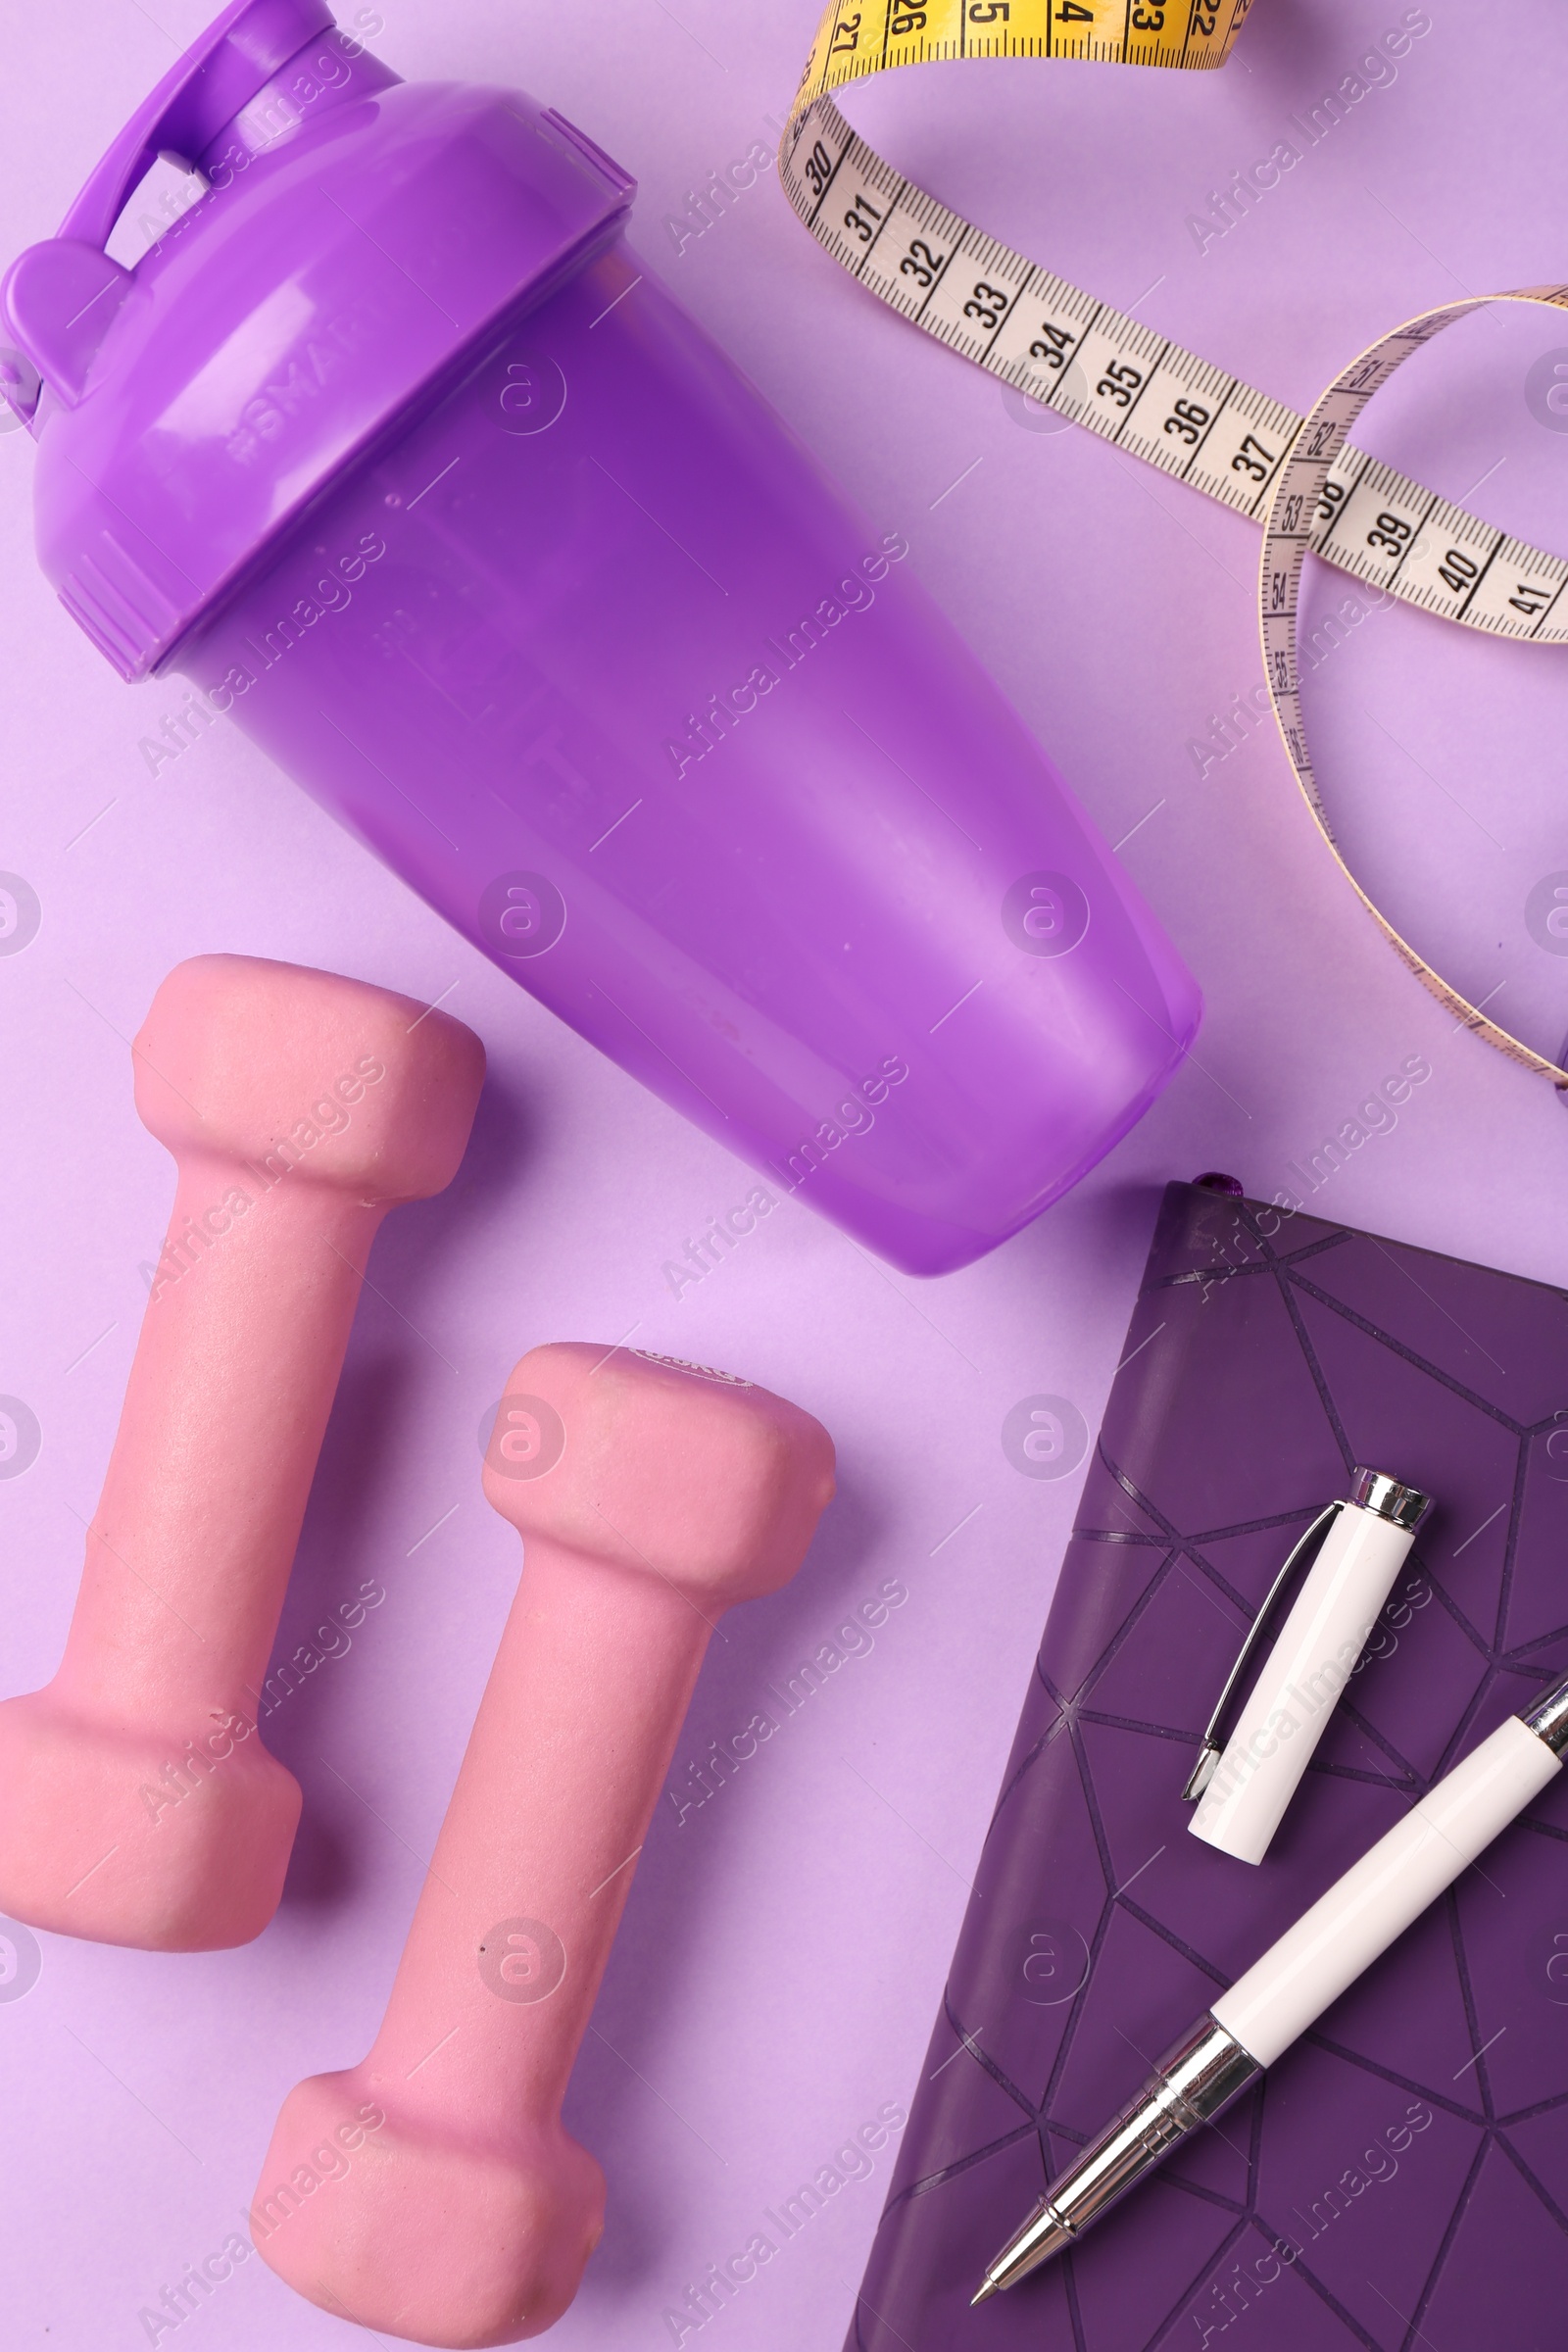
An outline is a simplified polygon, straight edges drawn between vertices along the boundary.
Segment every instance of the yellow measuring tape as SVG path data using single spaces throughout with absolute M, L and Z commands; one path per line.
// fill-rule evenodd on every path
M 1455 319 L 1493 299 L 1568 307 L 1568 286 L 1529 288 L 1445 306 L 1393 330 L 1350 364 L 1305 416 L 1067 282 L 964 220 L 897 171 L 849 128 L 830 93 L 852 82 L 899 66 L 964 57 L 1068 58 L 1197 71 L 1223 66 L 1251 0 L 833 0 L 822 19 L 791 112 L 778 168 L 790 204 L 822 248 L 901 317 L 1039 402 L 1264 525 L 1260 598 L 1266 682 L 1288 754 L 1310 809 L 1343 871 L 1406 965 L 1460 1021 L 1511 1057 L 1568 1089 L 1568 1073 L 1500 1027 L 1437 974 L 1381 912 L 1347 864 L 1333 834 L 1307 753 L 1299 687 L 1297 614 L 1308 549 L 1376 588 L 1477 630 L 1541 643 L 1568 644 L 1568 563 L 1510 536 L 1352 447 L 1348 436 L 1362 409 L 1407 356 Z

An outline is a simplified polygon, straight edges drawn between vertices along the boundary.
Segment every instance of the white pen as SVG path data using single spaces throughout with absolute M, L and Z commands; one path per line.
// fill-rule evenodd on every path
M 1568 1682 L 1565 1678 L 1521 1714 L 1510 1717 L 1448 1774 L 1282 1936 L 1161 2059 L 1137 2096 L 1092 2140 L 989 2266 L 973 2302 L 980 2303 L 1076 2243 L 1083 2231 L 1187 2135 L 1213 2120 L 1300 2035 L 1562 1770 L 1568 1743 Z
M 1348 1683 L 1430 1503 L 1427 1495 L 1381 1471 L 1357 1467 L 1350 1497 L 1321 1514 L 1291 1555 L 1258 1615 L 1204 1736 L 1202 1752 L 1184 1793 L 1199 1801 L 1190 1832 L 1221 1851 L 1251 1864 L 1260 1864 L 1339 1698 Z M 1220 1753 L 1219 1729 L 1233 1691 L 1244 1686 L 1254 1648 L 1273 1621 L 1273 1604 L 1299 1559 L 1320 1536 L 1315 1557 Z

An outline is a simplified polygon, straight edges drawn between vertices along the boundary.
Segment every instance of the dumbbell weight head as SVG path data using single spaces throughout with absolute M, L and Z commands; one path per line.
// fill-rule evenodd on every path
M 769 1592 L 794 1575 L 834 1489 L 833 1446 L 821 1424 L 793 1403 L 732 1374 L 636 1350 L 555 1342 L 533 1349 L 514 1367 L 486 1447 L 483 1481 L 486 1498 L 525 1539 L 543 1539 L 601 1564 L 673 1584 L 712 1611 Z
M 182 1163 L 204 1152 L 269 1178 L 346 1191 L 366 1206 L 386 1206 L 431 1196 L 452 1181 L 466 1149 L 484 1070 L 483 1046 L 467 1027 L 400 994 L 315 969 L 238 955 L 207 955 L 176 965 L 160 987 L 132 1046 L 136 1108 L 141 1121 Z
M 207 955 L 178 965 L 161 985 L 132 1048 L 137 1111 L 179 1165 L 174 1210 L 157 1266 L 62 1665 L 49 1687 L 0 1703 L 0 1909 L 38 1927 L 141 1948 L 209 1949 L 244 1942 L 263 1930 L 278 1901 L 302 1801 L 296 1780 L 263 1745 L 260 1689 L 370 1243 L 387 1207 L 444 1187 L 462 1159 L 483 1078 L 483 1047 L 466 1027 L 403 996 L 334 975 L 253 957 Z
M 523 1534 L 524 1569 L 376 2041 L 360 2067 L 302 2082 L 284 2104 L 264 2168 L 252 2223 L 263 2257 L 305 2296 L 380 2332 L 451 2348 L 509 2344 L 548 2328 L 568 2305 L 602 2227 L 605 2183 L 597 2162 L 561 2127 L 561 2103 L 713 1620 L 734 1602 L 774 1591 L 796 1571 L 833 1488 L 833 1447 L 821 1424 L 786 1400 L 731 1376 L 617 1348 L 561 1343 L 534 1349 L 514 1371 L 487 1445 L 483 1484 L 490 1502 Z M 345 2130 L 358 2135 L 352 2154 L 321 2169 Z

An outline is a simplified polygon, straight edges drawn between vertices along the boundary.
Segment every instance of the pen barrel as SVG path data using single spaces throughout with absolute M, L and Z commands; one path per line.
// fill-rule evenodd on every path
M 1256 2060 L 1207 2013 L 1166 2052 L 1139 2091 L 1084 2148 L 990 2265 L 981 2297 L 1012 2285 L 1067 2248 L 1187 2136 L 1220 2115 L 1261 2072 Z
M 1179 2142 L 1223 2112 L 1261 2071 L 1256 2061 L 1211 2015 L 1205 2015 L 1164 2055 L 1140 2091 L 1096 2137 L 1048 2192 L 1048 2207 L 1059 2223 L 1075 2233 L 1087 2228 Z
M 1212 2015 L 1262 2066 L 1272 2064 L 1480 1854 L 1562 1768 L 1558 1754 L 1522 1720 L 1511 1716 L 1361 1858 L 1212 2006 Z
M 1414 1530 L 1349 1501 L 1330 1529 L 1273 1645 L 1189 1826 L 1193 1835 L 1238 1859 L 1260 1864 L 1409 1551 Z

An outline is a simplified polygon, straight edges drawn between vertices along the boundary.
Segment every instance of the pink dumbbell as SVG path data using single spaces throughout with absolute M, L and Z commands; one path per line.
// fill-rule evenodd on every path
M 179 1166 L 173 1212 L 148 1302 L 62 1664 L 48 1687 L 0 1704 L 0 1911 L 57 1932 L 155 1949 L 211 1949 L 248 1941 L 269 1922 L 279 1894 L 302 1801 L 296 1780 L 261 1744 L 256 1706 L 371 1242 L 388 1207 L 443 1189 L 465 1152 L 483 1077 L 483 1047 L 466 1027 L 403 997 L 337 976 L 244 956 L 209 956 L 183 962 L 161 985 L 132 1050 L 137 1112 Z
M 565 1343 L 533 1349 L 514 1369 L 486 1455 L 485 1494 L 525 1537 L 525 1565 L 376 2039 L 361 2066 L 300 2082 L 281 2110 L 250 2218 L 259 2251 L 279 2276 L 319 2306 L 384 2332 L 449 2348 L 507 2344 L 544 2330 L 567 2308 L 602 2227 L 604 2180 L 597 2162 L 562 2129 L 561 2103 L 713 1622 L 732 1603 L 776 1590 L 796 1571 L 834 1486 L 829 1436 L 803 1410 L 745 1381 L 635 1353 Z

